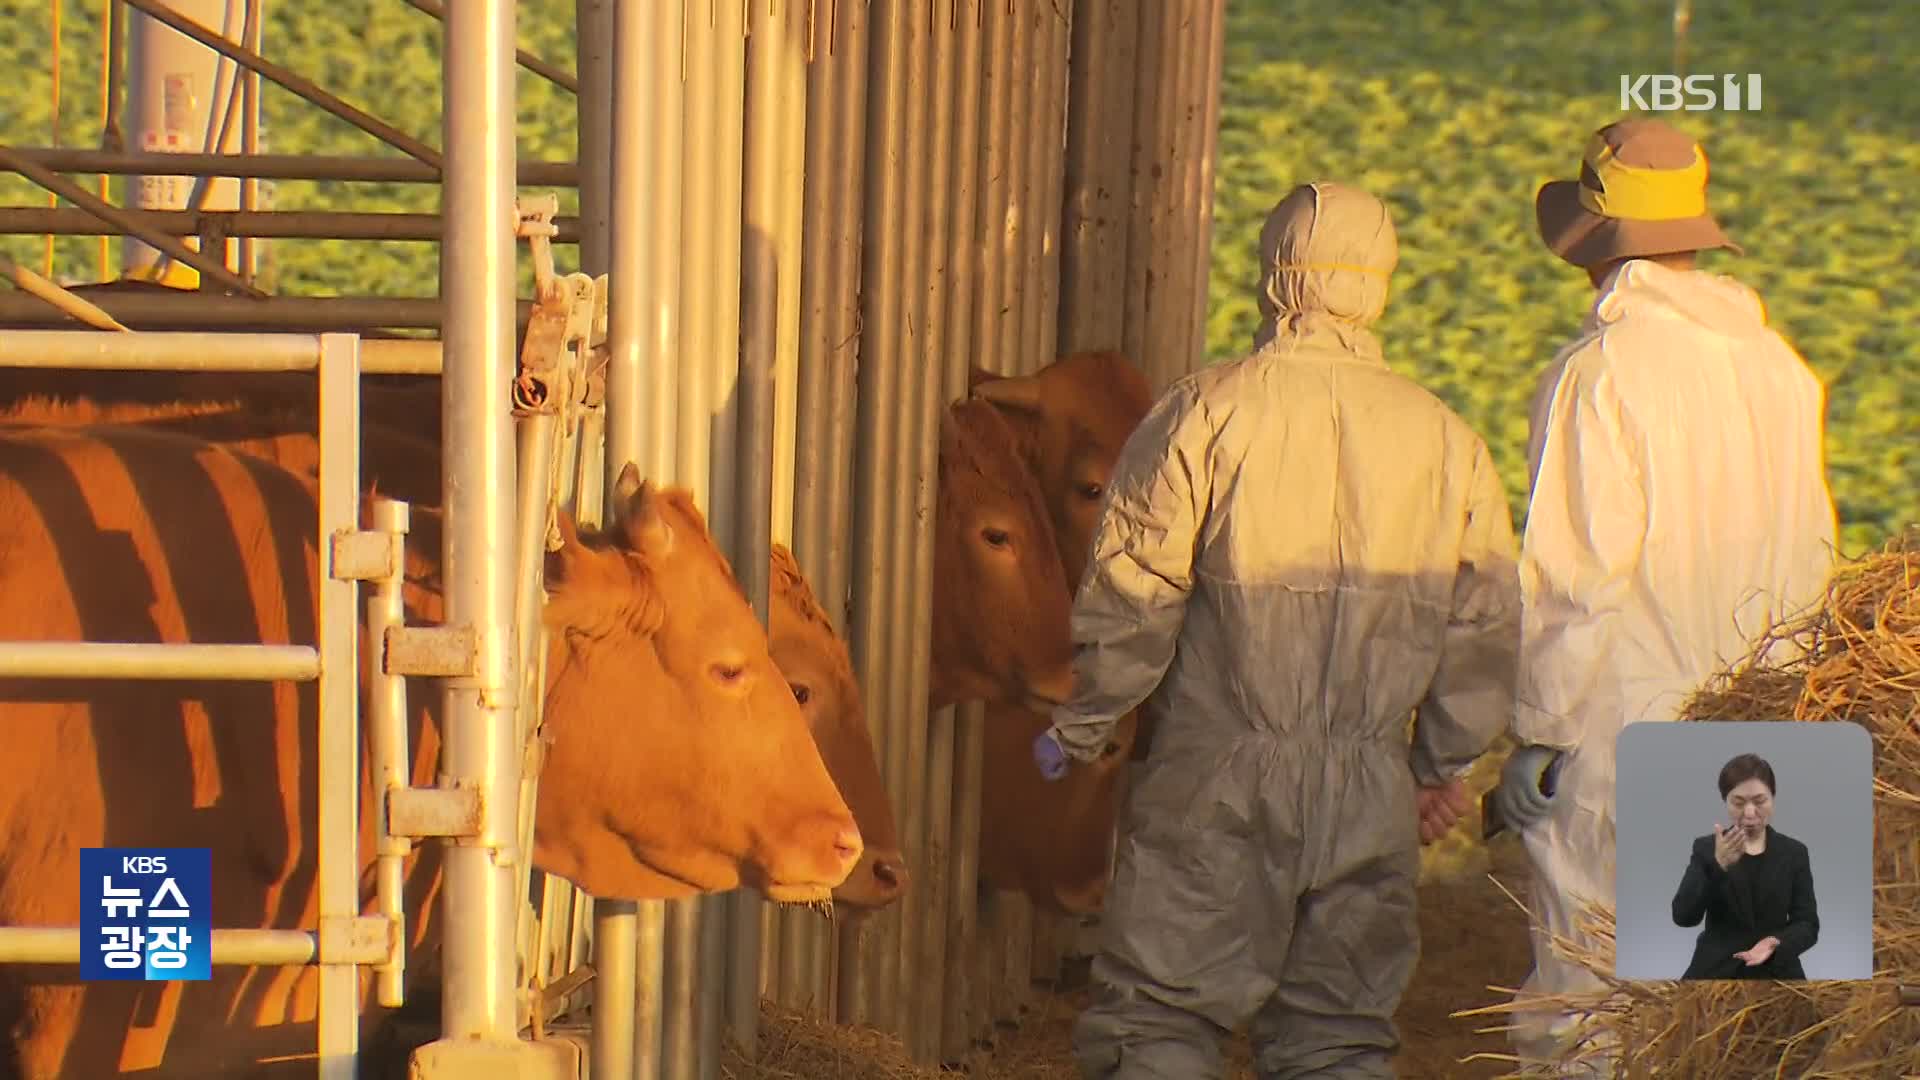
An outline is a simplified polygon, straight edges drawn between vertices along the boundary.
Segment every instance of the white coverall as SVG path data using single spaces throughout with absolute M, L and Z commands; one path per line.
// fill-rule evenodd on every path
M 1519 593 L 1510 510 L 1485 442 L 1435 396 L 1388 368 L 1369 325 L 1382 312 L 1398 245 L 1384 206 L 1367 193 L 1333 184 L 1299 188 L 1273 210 L 1262 239 L 1264 323 L 1255 355 L 1181 378 L 1154 407 L 1121 452 L 1074 612 L 1077 693 L 1054 713 L 1053 736 L 1074 760 L 1092 760 L 1119 717 L 1143 703 L 1156 725 L 1149 758 L 1133 768 L 1100 951 L 1094 962 L 1095 999 L 1073 1036 L 1083 1076 L 1129 1080 L 1205 1080 L 1222 1076 L 1221 1035 L 1248 1022 L 1261 1077 L 1391 1077 L 1398 1036 L 1392 1019 L 1418 958 L 1416 781 L 1437 785 L 1462 775 L 1509 724 L 1518 646 Z
M 1584 897 L 1610 905 L 1614 902 L 1615 738 L 1629 722 L 1676 720 L 1687 697 L 1732 662 L 1746 656 L 1763 630 L 1820 599 L 1830 570 L 1837 523 L 1822 464 L 1824 388 L 1795 351 L 1765 323 L 1763 305 L 1754 292 L 1728 277 L 1633 259 L 1604 281 L 1581 336 L 1561 352 L 1539 383 L 1530 424 L 1531 501 L 1520 557 L 1525 606 L 1515 738 L 1565 751 L 1549 815 L 1520 833 L 1534 868 L 1531 906 L 1550 932 L 1591 946 L 1577 926 Z M 1554 953 L 1547 937 L 1535 929 L 1535 969 L 1521 993 L 1580 993 L 1604 988 L 1589 970 Z M 1516 1016 L 1515 1051 L 1539 1061 L 1551 1060 L 1581 1017 L 1572 1011 L 1540 1009 Z M 1594 1075 L 1611 1073 L 1603 1050 Z

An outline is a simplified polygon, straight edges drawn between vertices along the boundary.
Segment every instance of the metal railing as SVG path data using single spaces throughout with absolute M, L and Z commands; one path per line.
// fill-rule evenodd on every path
M 231 339 L 215 335 L 179 335 L 197 338 L 193 350 L 154 348 L 145 335 L 102 330 L 45 335 L 0 334 L 0 367 L 54 367 L 98 370 L 305 371 L 318 377 L 320 458 L 317 532 L 323 564 L 314 646 L 153 644 L 102 642 L 0 642 L 0 675 L 48 679 L 101 679 L 311 681 L 318 683 L 319 915 L 317 932 L 246 929 L 215 930 L 212 961 L 220 965 L 318 964 L 321 970 L 319 1025 L 320 1076 L 351 1079 L 358 1045 L 358 969 L 363 963 L 385 974 L 400 963 L 399 927 L 386 916 L 361 916 L 358 892 L 358 755 L 357 586 L 364 579 L 392 588 L 401 568 L 395 536 L 359 530 L 359 340 L 353 335 Z M 78 928 L 0 927 L 0 962 L 79 963 L 81 944 Z M 383 912 L 400 903 L 383 892 L 394 884 L 381 877 Z

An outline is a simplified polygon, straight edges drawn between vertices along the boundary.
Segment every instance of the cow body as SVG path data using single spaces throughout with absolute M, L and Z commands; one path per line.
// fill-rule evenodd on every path
M 1123 717 L 1112 744 L 1096 763 L 1074 766 L 1064 779 L 1050 785 L 1041 780 L 1031 758 L 1031 740 L 1050 725 L 1047 714 L 1012 703 L 990 706 L 983 760 L 983 811 L 980 842 L 981 874 L 995 886 L 1024 892 L 1037 907 L 1080 916 L 1100 910 L 1111 869 L 1112 842 L 1125 780 L 1125 765 L 1140 733 L 1138 712 Z M 1077 587 L 1084 573 L 1105 501 L 1106 488 L 1121 449 L 1154 403 L 1151 387 L 1141 370 L 1117 352 L 1070 354 L 1027 376 L 1001 377 L 976 368 L 970 380 L 974 400 L 992 403 L 1014 435 L 1017 449 L 1044 502 L 1069 592 Z
M 850 909 L 867 910 L 887 906 L 905 890 L 909 877 L 892 810 L 887 801 L 846 642 L 836 634 L 787 549 L 777 547 L 772 559 L 770 646 L 778 666 L 804 673 L 808 700 L 799 703 L 835 783 L 851 805 L 865 844 L 861 865 L 834 891 L 834 901 Z M 57 380 L 35 372 L 36 381 L 11 384 L 12 399 L 0 391 L 0 419 L 66 427 L 108 423 L 184 434 L 263 458 L 304 476 L 317 477 L 320 461 L 313 396 L 279 386 L 250 385 L 237 392 L 195 376 L 120 383 L 89 373 L 60 373 Z M 363 486 L 425 510 L 439 505 L 442 485 L 440 444 L 416 432 L 430 413 L 437 433 L 438 396 L 424 397 L 421 388 L 368 381 L 362 396 L 372 417 L 361 424 Z M 401 417 L 411 420 L 407 429 L 394 426 Z
M 606 535 L 580 537 L 563 515 L 564 546 L 550 557 L 544 757 L 533 861 L 602 897 L 659 898 L 750 886 L 781 902 L 822 902 L 859 861 L 861 840 L 744 599 L 688 496 L 645 487 L 628 471 Z M 310 928 L 316 925 L 316 702 L 313 684 L 4 680 L 0 706 L 12 775 L 0 798 L 0 925 L 78 925 L 78 849 L 89 846 L 202 846 L 214 849 L 213 915 L 219 927 Z M 318 573 L 312 481 L 262 460 L 170 434 L 124 429 L 10 429 L 0 430 L 0 630 L 4 639 L 314 644 Z M 217 969 L 207 983 L 78 983 L 72 966 L 0 968 L 0 1019 L 11 1032 L 14 1075 L 43 1080 L 150 1069 L 153 1076 L 274 1075 L 268 1059 L 311 1054 L 315 1033 L 317 969 Z M 426 843 L 409 863 L 407 904 L 417 977 L 435 972 L 437 844 Z M 416 513 L 408 547 L 408 621 L 437 623 L 440 534 L 432 513 Z M 414 784 L 431 784 L 440 740 L 438 685 L 416 681 L 409 702 Z M 371 882 L 373 801 L 364 769 L 360 790 L 362 881 Z M 290 1065 L 293 1075 L 311 1075 L 311 1059 Z

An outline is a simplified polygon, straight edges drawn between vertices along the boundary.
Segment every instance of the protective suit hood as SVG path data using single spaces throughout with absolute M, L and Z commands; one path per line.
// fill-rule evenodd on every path
M 1631 260 L 1614 269 L 1602 283 L 1590 320 L 1590 330 L 1644 315 L 1668 314 L 1682 317 L 1712 332 L 1737 337 L 1759 333 L 1766 326 L 1765 306 L 1754 290 L 1730 277 L 1695 269 L 1686 271 L 1646 260 Z
M 1259 306 L 1263 319 L 1255 338 L 1255 349 L 1288 348 L 1304 342 L 1320 342 L 1360 355 L 1379 357 L 1382 349 L 1369 327 L 1384 313 L 1392 273 L 1398 260 L 1397 235 L 1386 206 L 1366 191 L 1339 183 L 1316 183 L 1299 186 L 1275 206 L 1263 227 L 1260 250 L 1262 273 Z

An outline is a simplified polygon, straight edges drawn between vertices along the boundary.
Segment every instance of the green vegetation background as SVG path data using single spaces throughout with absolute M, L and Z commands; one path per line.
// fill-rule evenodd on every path
M 1392 364 L 1433 388 L 1485 434 L 1508 482 L 1517 522 L 1524 514 L 1526 405 L 1537 371 L 1576 329 L 1592 294 L 1581 276 L 1544 253 L 1533 234 L 1531 195 L 1541 181 L 1571 174 L 1587 133 L 1617 115 L 1618 75 L 1671 69 L 1670 4 L 1606 0 L 1575 6 L 1506 0 L 1430 6 L 1389 0 L 1231 0 L 1207 345 L 1215 359 L 1240 353 L 1258 320 L 1252 301 L 1259 223 L 1292 183 L 1321 177 L 1353 180 L 1386 197 L 1395 211 L 1404 254 L 1383 331 Z M 1762 112 L 1682 114 L 1678 121 L 1706 143 L 1714 161 L 1714 208 L 1749 254 L 1711 256 L 1710 268 L 1734 272 L 1765 298 L 1772 318 L 1829 385 L 1829 471 L 1849 550 L 1859 550 L 1920 515 L 1920 117 L 1920 51 L 1909 19 L 1881 0 L 1796 0 L 1766 3 L 1695 3 L 1689 69 L 1764 74 Z M 436 146 L 440 139 L 438 23 L 397 0 L 336 0 L 323 6 L 271 0 L 264 44 L 268 54 Z M 433 295 L 437 273 L 432 245 L 280 242 L 274 247 L 278 288 L 293 294 Z M 0 54 L 12 74 L 0 106 L 0 141 L 44 146 L 51 125 L 50 0 L 0 0 Z M 65 144 L 94 146 L 99 138 L 101 2 L 63 5 L 61 113 Z M 270 150 L 342 154 L 385 153 L 373 140 L 269 85 L 263 117 Z M 278 209 L 436 210 L 431 186 L 287 183 L 272 191 Z M 564 160 L 574 155 L 572 96 L 525 72 L 518 81 L 521 153 Z M 571 67 L 573 0 L 521 0 L 519 39 L 524 48 Z M 100 244 L 78 237 L 57 242 L 56 271 L 91 281 Z M 14 176 L 0 177 L 0 204 L 44 204 L 44 195 Z M 31 266 L 41 265 L 41 238 L 2 237 L 5 251 Z

